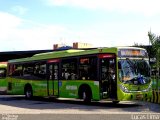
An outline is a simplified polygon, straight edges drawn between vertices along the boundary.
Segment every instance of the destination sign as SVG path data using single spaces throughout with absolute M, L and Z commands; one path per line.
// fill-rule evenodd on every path
M 148 55 L 146 51 L 141 49 L 120 49 L 118 53 L 118 56 L 121 57 L 144 57 L 144 58 L 148 57 Z

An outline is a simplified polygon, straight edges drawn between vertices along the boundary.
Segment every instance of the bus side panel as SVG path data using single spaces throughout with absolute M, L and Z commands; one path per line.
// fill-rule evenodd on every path
M 48 90 L 49 96 L 58 96 L 59 93 L 58 80 L 50 81 L 52 80 L 48 81 L 49 84 L 48 85 L 49 89 Z
M 57 87 L 61 84 L 57 82 L 59 81 L 58 80 L 54 80 L 54 86 L 53 84 L 54 89 L 53 93 L 54 91 L 54 95 L 58 95 L 59 93 L 59 87 Z
M 34 80 L 30 82 L 32 85 L 33 92 L 33 96 L 48 96 L 47 87 L 47 80 L 39 80 L 41 81 L 37 80 Z
M 8 85 L 8 92 L 9 94 L 22 95 L 24 94 L 24 88 L 23 81 L 22 83 L 20 79 L 18 79 L 9 77 L 8 79 L 7 77 Z
M 79 80 L 74 81 L 72 80 L 67 80 L 63 81 L 60 81 L 59 84 L 59 91 L 60 89 L 59 94 L 60 97 L 69 98 L 79 98 L 78 94 L 79 88 L 80 86 L 85 84 L 89 85 L 91 89 L 92 95 L 93 100 L 100 100 L 99 87 L 99 82 L 97 81 L 93 81 L 89 80 L 91 81 Z
M 37 81 L 39 80 L 27 80 L 12 78 L 7 78 L 8 82 L 8 84 L 11 84 L 11 90 L 8 89 L 8 93 L 10 94 L 23 95 L 24 95 L 24 93 L 25 85 L 30 84 L 32 88 L 33 92 L 33 96 L 46 96 L 48 95 L 47 90 L 47 81 L 45 80 Z
M 0 94 L 2 92 L 6 92 L 7 90 L 7 79 L 6 78 L 2 78 L 1 80 L 0 78 Z

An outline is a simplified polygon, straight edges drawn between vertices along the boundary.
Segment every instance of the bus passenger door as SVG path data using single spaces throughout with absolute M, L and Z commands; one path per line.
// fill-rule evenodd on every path
M 100 61 L 100 76 L 101 88 L 102 98 L 105 99 L 109 98 L 113 99 L 117 99 L 117 82 L 116 78 L 117 80 L 116 75 L 116 59 L 114 54 L 101 54 L 99 55 Z
M 52 60 L 52 62 L 50 61 L 48 65 L 48 95 L 51 96 L 58 96 L 59 94 L 59 62 L 56 61 L 58 60 Z

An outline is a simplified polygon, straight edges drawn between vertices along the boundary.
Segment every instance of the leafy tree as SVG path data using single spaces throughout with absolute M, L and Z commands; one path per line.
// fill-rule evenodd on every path
M 148 31 L 148 36 L 150 41 L 152 45 L 152 47 L 155 52 L 156 63 L 157 75 L 156 73 L 157 79 L 157 89 L 158 87 L 158 86 L 159 73 L 160 73 L 159 71 L 160 67 L 160 36 L 155 35 L 155 34 L 150 31 L 149 33 Z

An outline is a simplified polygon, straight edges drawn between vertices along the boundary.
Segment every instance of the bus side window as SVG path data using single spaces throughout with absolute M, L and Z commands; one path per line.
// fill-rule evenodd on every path
M 77 79 L 77 75 L 73 72 L 71 72 L 71 80 L 73 80 Z
M 23 72 L 22 71 L 22 65 L 14 65 L 14 68 L 12 72 L 12 76 L 22 76 Z
M 62 74 L 62 78 L 66 80 L 68 80 L 70 76 L 70 74 L 67 70 L 66 68 Z
M 97 61 L 96 57 L 89 57 L 85 58 L 80 58 L 79 69 L 79 79 L 84 80 L 96 80 L 97 78 L 97 71 L 96 73 L 97 69 Z
M 89 79 L 88 74 L 88 69 L 87 68 L 83 68 L 79 70 L 80 72 L 80 79 L 85 80 Z
M 46 63 L 42 63 L 44 62 L 35 64 L 35 66 L 33 70 L 32 75 L 33 75 L 39 78 L 40 79 L 46 79 Z
M 62 60 L 62 80 L 76 80 L 77 78 L 77 59 L 75 58 L 71 59 L 66 59 Z

